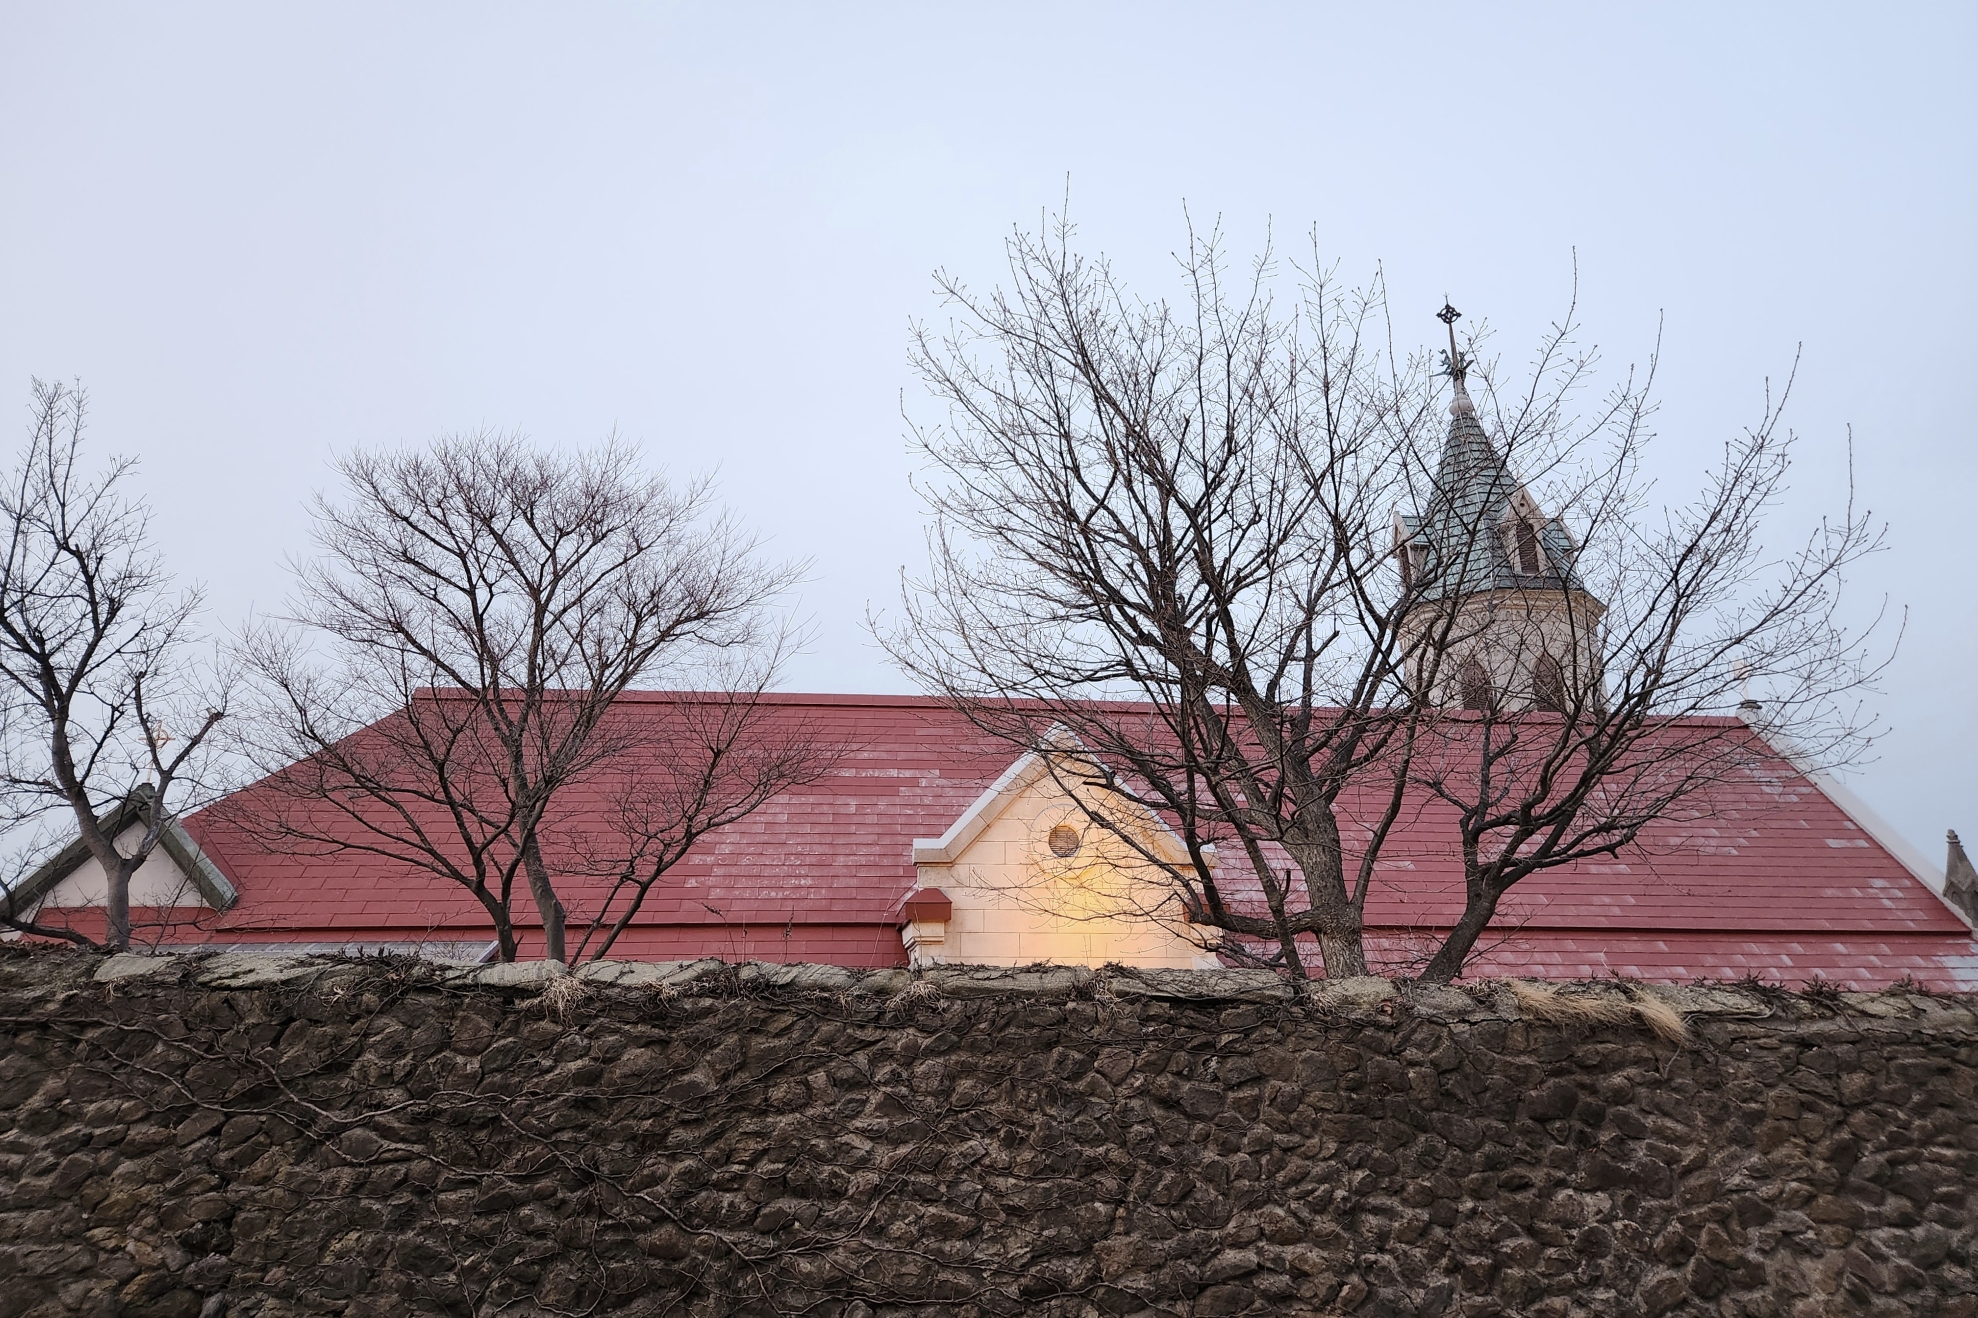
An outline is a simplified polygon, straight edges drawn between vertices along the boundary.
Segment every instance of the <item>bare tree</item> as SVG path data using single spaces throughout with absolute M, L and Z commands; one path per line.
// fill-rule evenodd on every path
M 556 873 L 597 858 L 599 845 L 572 851 L 587 824 L 571 789 L 616 779 L 664 737 L 669 797 L 651 797 L 642 843 L 624 849 L 616 875 L 635 874 L 628 906 L 612 913 L 622 929 L 657 878 L 697 837 L 756 806 L 783 782 L 771 771 L 735 773 L 760 725 L 746 715 L 775 673 L 790 639 L 771 607 L 796 570 L 763 564 L 754 541 L 713 505 L 706 482 L 678 489 L 638 471 L 635 452 L 615 442 L 578 454 L 535 449 L 514 437 L 474 434 L 440 440 L 428 452 L 357 453 L 339 462 L 348 499 L 314 505 L 319 554 L 299 567 L 300 601 L 288 629 L 260 629 L 248 644 L 261 695 L 251 751 L 272 776 L 267 791 L 239 796 L 233 813 L 270 844 L 303 853 L 371 853 L 457 883 L 476 898 L 494 925 L 503 960 L 517 955 L 513 916 L 518 880 L 533 900 L 551 960 L 567 960 L 566 909 Z M 691 684 L 712 678 L 722 687 L 707 699 L 727 712 L 715 735 L 692 739 L 622 715 L 617 699 L 636 683 Z M 795 773 L 811 762 L 796 753 L 777 762 Z
M 1783 498 L 1793 438 L 1780 422 L 1788 388 L 1767 398 L 1757 424 L 1725 444 L 1720 461 L 1688 505 L 1657 508 L 1641 475 L 1654 363 L 1578 417 L 1567 406 L 1594 370 L 1595 354 L 1576 349 L 1571 311 L 1545 338 L 1522 389 L 1500 390 L 1485 372 L 1489 433 L 1475 422 L 1470 471 L 1440 473 L 1429 516 L 1415 548 L 1441 563 L 1443 589 L 1416 596 L 1406 625 L 1431 635 L 1412 674 L 1411 698 L 1439 711 L 1430 734 L 1416 737 L 1410 775 L 1417 787 L 1453 808 L 1465 883 L 1464 910 L 1421 973 L 1434 983 L 1457 976 L 1511 887 L 1534 874 L 1636 848 L 1652 824 L 1680 833 L 1705 828 L 1723 784 L 1777 771 L 1776 747 L 1804 772 L 1853 762 L 1874 738 L 1861 701 L 1887 660 L 1869 649 L 1877 621 L 1853 630 L 1843 620 L 1841 586 L 1848 568 L 1882 546 L 1882 531 L 1854 504 L 1784 549 L 1767 548 L 1765 517 Z M 1476 414 L 1465 383 L 1473 367 L 1451 333 L 1448 361 L 1457 436 Z M 1463 698 L 1453 699 L 1447 677 L 1460 667 Z
M 1718 748 L 1750 741 L 1722 716 L 1696 737 L 1697 715 L 1734 715 L 1732 663 L 1791 689 L 1774 712 L 1829 710 L 1870 671 L 1833 611 L 1840 574 L 1874 539 L 1855 516 L 1817 536 L 1770 596 L 1755 590 L 1758 517 L 1780 488 L 1786 445 L 1775 416 L 1733 451 L 1702 511 L 1654 521 L 1638 471 L 1648 391 L 1630 382 L 1580 411 L 1596 360 L 1573 350 L 1571 317 L 1548 337 L 1520 395 L 1489 393 L 1503 436 L 1495 449 L 1462 388 L 1467 358 L 1446 361 L 1466 412 L 1449 422 L 1428 354 L 1394 355 L 1381 285 L 1350 291 L 1313 261 L 1289 310 L 1272 302 L 1279 270 L 1269 255 L 1232 285 L 1215 239 L 1189 241 L 1181 306 L 1135 300 L 1104 263 L 1077 255 L 1064 225 L 1009 241 L 1010 286 L 982 296 L 940 277 L 954 320 L 946 333 L 917 332 L 914 363 L 949 418 L 913 432 L 932 467 L 929 575 L 905 584 L 902 619 L 883 636 L 900 665 L 988 731 L 1045 756 L 1068 796 L 1172 897 L 1154 916 L 1218 930 L 1223 951 L 1306 975 L 1297 940 L 1314 936 L 1329 976 L 1365 973 L 1364 909 L 1396 822 L 1434 796 L 1457 803 L 1473 901 L 1427 967 L 1437 979 L 1456 974 L 1506 888 L 1533 872 L 1634 843 L 1646 822 L 1693 808 L 1725 763 Z M 1542 517 L 1510 464 L 1527 462 L 1562 512 Z M 1149 811 L 1173 828 L 1186 855 L 1140 841 Z M 1505 664 L 1522 664 L 1518 701 L 1495 696 Z M 1825 741 L 1832 752 L 1858 744 L 1858 728 L 1843 720 Z M 1234 845 L 1245 865 L 1220 872 L 1215 852 Z
M 88 399 L 82 389 L 35 381 L 30 439 L 0 497 L 0 532 L 6 543 L 0 566 L 0 787 L 14 834 L 29 839 L 0 898 L 0 926 L 96 946 L 72 919 L 37 918 L 33 865 L 46 854 L 79 844 L 104 877 L 102 947 L 124 950 L 132 939 L 131 880 L 165 838 L 179 809 L 215 788 L 212 734 L 226 712 L 227 684 L 216 668 L 199 663 L 192 652 L 201 598 L 197 590 L 176 590 L 150 540 L 148 509 L 125 494 L 134 459 L 114 459 L 94 470 L 83 458 Z
M 1366 973 L 1362 926 L 1379 840 L 1400 811 L 1402 778 L 1387 766 L 1417 718 L 1402 699 L 1401 601 L 1372 588 L 1389 563 L 1392 508 L 1406 486 L 1413 430 L 1429 403 L 1391 373 L 1380 335 L 1380 291 L 1341 290 L 1322 274 L 1307 281 L 1301 306 L 1283 312 L 1270 299 L 1274 268 L 1268 256 L 1232 293 L 1217 242 L 1192 239 L 1181 265 L 1188 296 L 1182 307 L 1134 301 L 1106 265 L 1075 254 L 1063 225 L 1048 236 L 1016 235 L 1008 246 L 1013 287 L 980 297 L 946 276 L 939 283 L 958 319 L 944 336 L 920 329 L 914 362 L 951 421 L 915 431 L 938 476 L 925 492 L 935 514 L 930 575 L 906 590 L 903 622 L 885 637 L 898 663 L 994 734 L 1043 752 L 1092 820 L 1172 887 L 1176 918 L 1270 944 L 1293 976 L 1305 975 L 1298 936 L 1314 935 L 1329 975 Z M 1352 856 L 1341 830 L 1340 799 L 1385 774 L 1389 780 L 1371 844 Z M 1235 897 L 1217 872 L 1213 849 L 1234 843 L 1261 885 L 1264 910 Z M 1149 809 L 1175 828 L 1188 857 L 1183 863 L 1140 841 Z M 1076 736 L 1078 753 L 1051 753 L 1053 724 Z

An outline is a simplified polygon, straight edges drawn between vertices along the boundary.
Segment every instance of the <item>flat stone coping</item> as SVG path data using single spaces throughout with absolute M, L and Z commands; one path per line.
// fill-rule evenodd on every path
M 1899 990 L 1809 993 L 1726 984 L 1681 986 L 1623 981 L 1539 981 L 1471 980 L 1448 988 L 1369 976 L 1295 984 L 1264 970 L 1154 970 L 1041 965 L 1017 968 L 965 966 L 863 970 L 820 964 L 699 961 L 667 962 L 590 961 L 573 968 L 547 961 L 483 964 L 438 960 L 416 961 L 438 985 L 520 995 L 540 995 L 562 980 L 593 989 L 745 996 L 791 993 L 961 999 L 996 996 L 1164 1001 L 1189 1004 L 1298 1003 L 1341 1014 L 1391 1016 L 1396 1012 L 1446 1021 L 1519 1018 L 1593 1023 L 1627 1016 L 1675 1013 L 1680 1018 L 1852 1017 L 1927 1022 L 1937 1028 L 1978 1028 L 1978 995 L 1939 995 Z M 168 974 L 211 989 L 260 989 L 380 969 L 379 960 L 331 956 L 227 952 L 111 955 L 92 974 L 99 984 L 122 984 Z

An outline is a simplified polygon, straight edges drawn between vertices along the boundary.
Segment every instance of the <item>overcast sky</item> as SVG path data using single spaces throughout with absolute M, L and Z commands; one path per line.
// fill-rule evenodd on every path
M 1978 638 L 1972 569 L 1978 284 L 1978 5 L 1871 6 L 1085 5 L 0 5 L 0 405 L 12 396 L 23 437 L 30 377 L 79 377 L 91 388 L 100 449 L 135 454 L 173 569 L 208 588 L 216 628 L 281 605 L 285 557 L 307 549 L 301 509 L 334 451 L 489 425 L 574 444 L 618 430 L 671 472 L 718 467 L 724 496 L 788 554 L 816 561 L 803 601 L 818 637 L 787 685 L 798 690 L 905 690 L 859 625 L 923 553 L 900 409 L 918 395 L 905 361 L 907 321 L 936 313 L 929 274 L 939 265 L 993 283 L 1005 234 L 1070 195 L 1083 243 L 1154 293 L 1167 288 L 1184 213 L 1220 218 L 1239 249 L 1308 233 L 1353 276 L 1384 266 L 1404 333 L 1428 342 L 1444 292 L 1517 351 L 1563 310 L 1577 251 L 1584 320 L 1616 370 L 1644 357 L 1664 319 L 1658 472 L 1691 481 L 1804 348 L 1789 418 L 1805 449 L 1782 528 L 1839 505 L 1851 424 L 1859 497 L 1889 521 L 1893 547 L 1849 583 L 1858 608 L 1906 607 L 1909 629 L 1879 705 L 1891 731 L 1854 787 L 1935 860 L 1947 826 L 1978 832 Z

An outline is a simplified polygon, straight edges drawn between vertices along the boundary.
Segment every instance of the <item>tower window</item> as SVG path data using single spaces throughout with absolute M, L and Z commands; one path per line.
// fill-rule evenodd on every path
M 1397 537 L 1395 550 L 1401 582 L 1404 589 L 1410 588 L 1424 575 L 1428 552 L 1426 545 Z
M 1515 535 L 1519 571 L 1526 575 L 1536 575 L 1543 571 L 1543 561 L 1536 531 L 1529 520 L 1521 517 L 1516 520 Z
M 1463 709 L 1481 712 L 1489 711 L 1494 705 L 1493 693 L 1488 673 L 1479 658 L 1471 657 L 1463 662 L 1460 671 L 1460 683 Z
M 1563 670 L 1559 662 L 1550 655 L 1541 654 L 1535 662 L 1533 680 L 1533 704 L 1536 709 L 1562 713 L 1566 712 L 1566 696 Z

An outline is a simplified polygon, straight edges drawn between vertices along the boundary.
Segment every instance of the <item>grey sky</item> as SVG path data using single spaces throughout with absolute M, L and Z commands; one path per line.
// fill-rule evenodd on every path
M 1516 354 L 1563 308 L 1577 248 L 1584 319 L 1614 368 L 1643 357 L 1665 312 L 1660 471 L 1690 480 L 1805 346 L 1790 418 L 1806 449 L 1784 526 L 1837 504 L 1846 425 L 1855 426 L 1859 495 L 1891 522 L 1893 548 L 1853 581 L 1858 604 L 1908 606 L 1909 631 L 1880 707 L 1894 730 L 1854 786 L 1934 858 L 1947 825 L 1978 829 L 1972 505 L 1978 297 L 1978 6 L 1183 6 L 996 3 L 970 6 L 0 6 L 0 402 L 26 409 L 29 376 L 82 377 L 94 394 L 97 445 L 137 455 L 172 566 L 209 587 L 216 626 L 280 603 L 284 556 L 307 547 L 301 508 L 332 451 L 488 424 L 575 443 L 618 429 L 670 470 L 720 466 L 724 496 L 788 553 L 817 561 L 804 601 L 820 633 L 789 685 L 812 690 L 903 690 L 858 623 L 922 551 L 900 414 L 907 319 L 935 313 L 928 274 L 938 264 L 992 283 L 1004 233 L 1071 195 L 1084 242 L 1158 292 L 1188 208 L 1221 219 L 1241 250 L 1308 231 L 1356 277 L 1383 262 L 1404 332 L 1428 343 L 1444 291 Z

